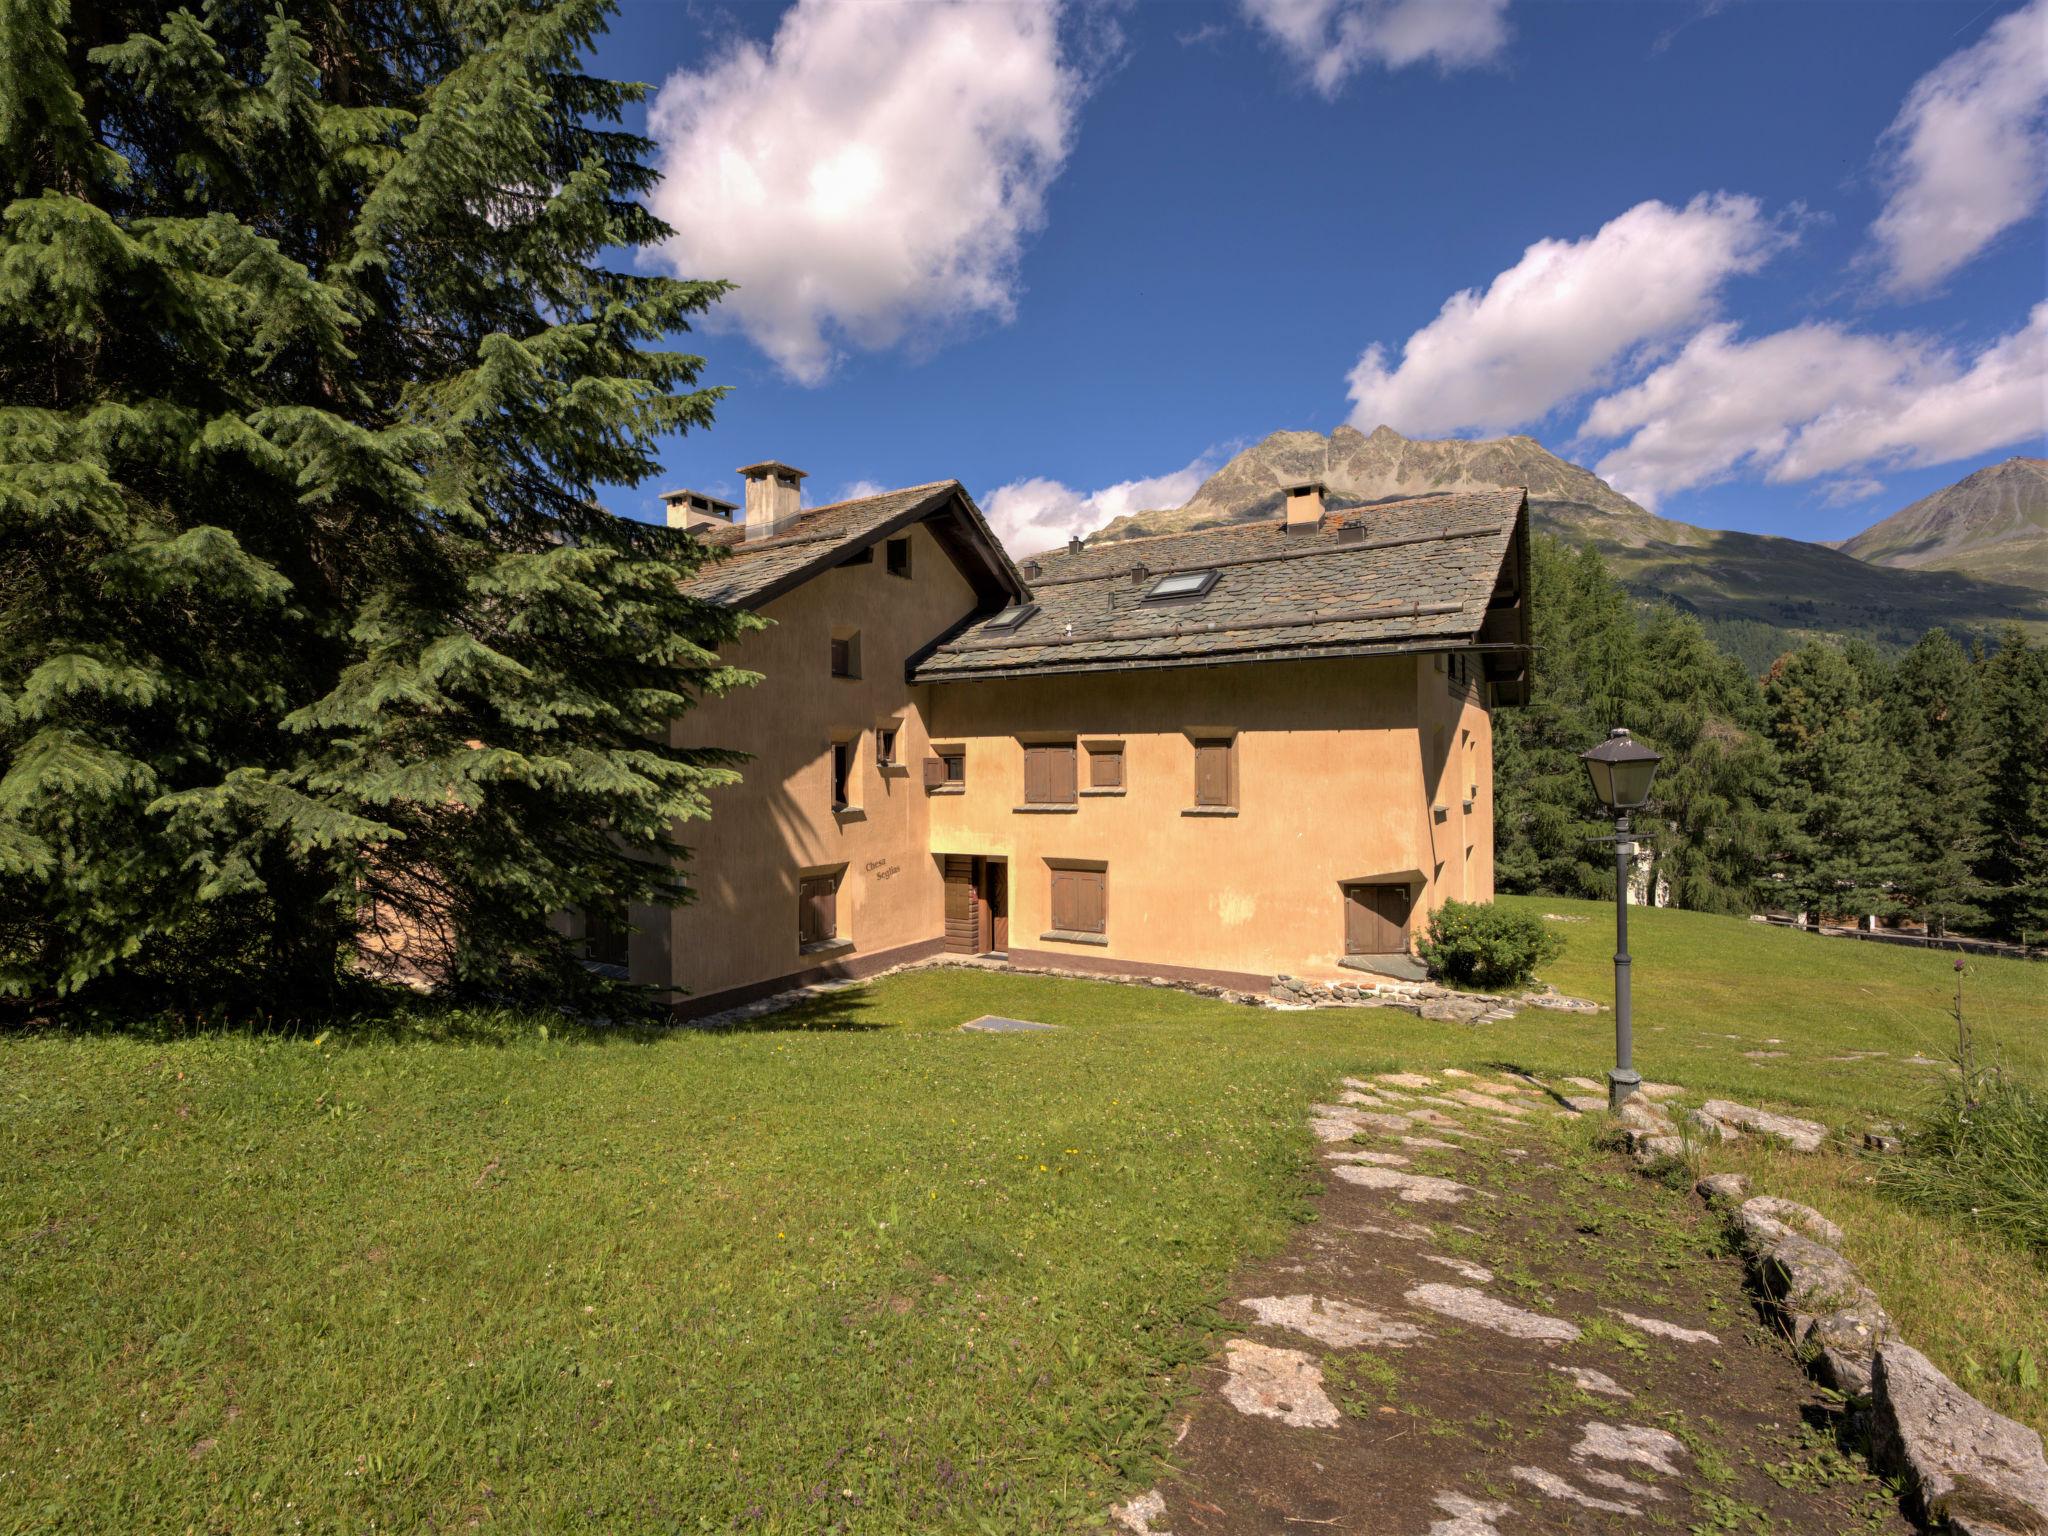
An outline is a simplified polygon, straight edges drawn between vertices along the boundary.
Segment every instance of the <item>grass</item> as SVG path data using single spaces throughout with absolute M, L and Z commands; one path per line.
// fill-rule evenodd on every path
M 1596 1076 L 1610 1057 L 1611 1019 L 1527 1010 L 1512 1024 L 1474 1028 L 1387 1011 L 1260 1012 L 1156 990 L 940 970 L 902 975 L 731 1035 L 592 1036 L 508 1019 L 435 1035 L 389 1026 L 298 1042 L 271 1038 L 13 1035 L 0 1052 L 0 1530 L 415 1530 L 503 1520 L 523 1529 L 1072 1530 L 1150 1476 L 1189 1363 L 1208 1353 L 1228 1272 L 1282 1243 L 1310 1188 L 1302 1108 L 1347 1072 L 1504 1062 Z M 1640 1066 L 1696 1089 L 1794 1105 L 1843 1126 L 1936 1096 L 1940 1071 L 1904 1063 L 1944 1047 L 1949 959 L 1675 913 L 1642 913 L 1634 928 Z M 1819 1204 L 1852 1230 L 1850 1252 L 1913 1338 L 1953 1371 L 1998 1373 L 2002 1350 L 2038 1337 L 2048 1293 L 2042 1266 L 1953 1217 L 1899 1208 L 1858 1159 L 1782 1157 L 1743 1145 L 1761 1187 Z M 1977 1042 L 2020 1078 L 2043 1081 L 2048 1012 L 2037 969 L 1986 961 L 1969 979 Z M 1611 934 L 1603 907 L 1536 897 L 1521 907 L 1576 918 L 1548 975 L 1566 991 L 1605 999 Z M 1051 1036 L 960 1035 L 957 1023 L 989 1011 L 1065 1025 Z M 2038 1425 L 2048 1408 L 2015 1383 L 1994 1400 Z

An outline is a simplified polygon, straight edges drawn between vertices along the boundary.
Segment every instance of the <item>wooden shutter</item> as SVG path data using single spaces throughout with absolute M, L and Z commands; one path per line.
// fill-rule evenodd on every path
M 1197 740 L 1196 745 L 1195 804 L 1199 807 L 1224 807 L 1230 804 L 1230 763 L 1231 743 L 1227 740 Z
M 1121 748 L 1112 749 L 1090 750 L 1089 755 L 1090 773 L 1089 780 L 1091 788 L 1123 788 L 1123 754 Z
M 928 789 L 947 784 L 949 776 L 947 759 L 940 756 L 930 756 L 923 761 L 923 783 Z
M 1346 953 L 1368 955 L 1400 954 L 1406 951 L 1408 943 L 1407 927 L 1411 902 L 1409 891 L 1405 885 L 1356 885 L 1346 887 Z
M 1056 867 L 1051 870 L 1052 926 L 1058 931 L 1100 934 L 1106 933 L 1106 871 Z
M 1072 803 L 1076 798 L 1076 776 L 1075 747 L 1070 744 L 1027 745 L 1025 749 L 1025 776 L 1024 795 L 1026 804 Z

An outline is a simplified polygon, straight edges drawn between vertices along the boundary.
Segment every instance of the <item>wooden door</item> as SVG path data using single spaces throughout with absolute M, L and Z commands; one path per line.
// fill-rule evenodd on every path
M 978 901 L 974 879 L 974 862 L 969 856 L 946 856 L 944 860 L 944 947 L 947 953 L 969 954 L 978 953 L 979 932 Z
M 1008 947 L 1007 862 L 996 859 L 984 860 L 984 876 L 982 890 L 983 905 L 989 914 L 989 950 L 1006 953 Z
M 1407 953 L 1410 898 L 1408 886 L 1395 884 L 1360 884 L 1346 887 L 1346 953 L 1371 955 Z

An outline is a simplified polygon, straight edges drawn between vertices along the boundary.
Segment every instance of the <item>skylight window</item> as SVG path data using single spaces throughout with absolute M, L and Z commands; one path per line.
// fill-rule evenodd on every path
M 1009 608 L 997 614 L 986 623 L 984 628 L 991 631 L 1004 632 L 1014 631 L 1038 611 L 1038 604 L 1027 603 Z
M 1213 569 L 1172 573 L 1164 576 L 1150 587 L 1145 594 L 1145 601 L 1193 597 L 1205 594 L 1219 580 L 1219 572 Z

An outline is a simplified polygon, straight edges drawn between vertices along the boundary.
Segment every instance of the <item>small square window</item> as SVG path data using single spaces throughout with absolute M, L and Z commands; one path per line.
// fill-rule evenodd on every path
M 933 755 L 924 760 L 924 784 L 929 789 L 965 786 L 965 749 L 957 747 L 936 747 L 932 749 Z
M 1122 789 L 1124 785 L 1124 763 L 1122 746 L 1105 744 L 1088 746 L 1089 774 L 1089 788 L 1094 789 Z
M 1027 603 L 1008 608 L 988 620 L 984 626 L 985 631 L 1010 632 L 1017 630 L 1038 611 L 1038 604 Z
M 1214 569 L 1172 573 L 1162 577 L 1145 592 L 1145 601 L 1195 597 L 1205 594 L 1216 584 L 1220 573 Z
M 908 578 L 912 575 L 911 540 L 906 537 L 887 540 L 886 549 L 886 568 L 891 575 Z
M 839 873 L 802 878 L 799 884 L 798 940 L 800 947 L 830 943 L 837 939 L 837 901 L 841 877 Z
M 877 730 L 876 739 L 876 757 L 878 765 L 893 766 L 896 762 L 897 738 L 897 729 L 893 727 L 882 727 Z
M 838 678 L 857 679 L 861 676 L 859 635 L 857 631 L 849 631 L 832 637 L 830 644 L 830 667 L 831 675 Z
M 1024 801 L 1028 804 L 1070 804 L 1076 800 L 1076 764 L 1074 743 L 1034 743 L 1024 745 Z

